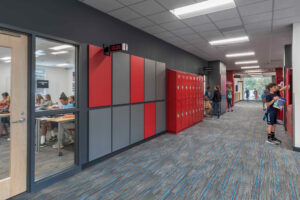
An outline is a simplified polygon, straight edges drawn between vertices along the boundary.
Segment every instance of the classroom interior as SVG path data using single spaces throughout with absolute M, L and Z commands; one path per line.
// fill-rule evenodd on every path
M 75 159 L 75 146 L 76 116 L 72 113 L 54 114 L 62 109 L 71 109 L 76 107 L 76 96 L 75 92 L 76 80 L 75 72 L 76 58 L 76 48 L 71 45 L 42 38 L 37 38 L 36 42 L 35 63 L 36 61 L 35 75 L 36 79 L 35 84 L 35 142 L 34 146 L 35 150 L 35 181 L 54 175 L 74 165 Z M 0 116 L 1 120 L 0 133 L 0 180 L 9 177 L 10 169 L 10 112 L 9 103 L 12 97 L 10 96 L 11 92 L 11 63 L 13 62 L 10 48 L 0 47 L 0 94 L 2 94 L 0 104 Z

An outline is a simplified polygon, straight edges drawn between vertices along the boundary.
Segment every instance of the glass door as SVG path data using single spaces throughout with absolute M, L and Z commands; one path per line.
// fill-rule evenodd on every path
M 0 91 L 1 95 L 0 99 L 0 199 L 6 199 L 26 191 L 27 173 L 27 128 L 28 84 L 28 40 L 27 36 L 4 31 L 0 31 Z

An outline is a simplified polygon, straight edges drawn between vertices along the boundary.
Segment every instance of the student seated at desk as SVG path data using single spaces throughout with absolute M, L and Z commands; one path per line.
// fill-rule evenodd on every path
M 51 129 L 51 136 L 50 141 L 55 141 L 56 139 L 56 137 L 54 133 L 54 129 L 58 127 L 58 123 L 54 122 L 46 122 L 42 124 L 41 129 L 41 139 L 40 146 L 42 147 L 46 146 L 46 135 L 48 127 L 52 128 Z M 69 103 L 68 98 L 63 92 L 60 97 L 61 107 L 63 109 L 73 108 L 74 107 L 73 105 Z M 64 124 L 62 124 L 62 127 L 64 130 L 69 128 L 68 123 Z M 54 143 L 53 148 L 57 148 L 57 144 L 55 144 Z M 63 146 L 60 147 L 63 148 Z M 74 123 L 73 126 L 74 128 Z
M 74 108 L 75 106 L 75 97 L 73 96 L 69 96 L 68 101 L 69 99 L 69 103 L 73 105 Z
M 5 93 L 2 93 L 2 98 L 3 98 L 0 102 L 0 113 L 8 113 L 9 111 L 10 101 L 10 97 L 8 93 L 7 92 L 3 92 Z M 9 134 L 7 125 L 8 123 L 9 125 L 10 121 L 9 117 L 5 117 L 1 119 L 1 130 L 0 135 L 3 136 L 7 136 Z
M 45 98 L 45 102 L 44 102 L 43 106 L 48 107 L 52 106 L 53 104 L 51 97 L 51 95 L 50 94 L 46 94 Z
M 35 105 L 38 106 L 42 106 L 44 103 L 44 99 L 41 94 L 37 94 L 36 97 Z

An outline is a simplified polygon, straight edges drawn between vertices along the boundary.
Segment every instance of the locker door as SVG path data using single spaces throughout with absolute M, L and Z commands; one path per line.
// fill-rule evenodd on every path
M 89 107 L 93 107 L 108 106 L 112 104 L 111 94 L 112 90 L 112 82 L 111 78 L 112 70 L 112 56 L 105 56 L 104 53 L 104 49 L 93 45 L 89 45 Z
M 176 133 L 180 132 L 182 129 L 182 119 L 181 114 L 182 116 L 181 112 L 182 114 L 182 103 L 179 101 L 178 100 L 176 107 Z
M 129 145 L 130 143 L 129 138 L 130 140 L 130 106 L 128 105 L 126 106 L 113 107 L 113 115 L 112 137 L 113 151 L 116 151 Z
M 156 129 L 156 103 L 146 103 L 144 109 L 144 115 L 145 113 L 144 120 L 144 137 L 145 139 L 155 135 Z
M 139 57 L 131 55 L 130 58 L 130 101 L 131 103 L 135 103 L 144 102 L 144 58 Z
M 176 100 L 181 100 L 182 95 L 181 84 L 181 75 L 178 71 L 176 74 L 177 79 L 176 77 Z
M 156 62 L 152 60 L 148 59 L 145 59 L 145 101 L 155 101 L 156 99 Z
M 113 92 L 112 90 L 113 96 L 113 105 L 128 104 L 130 103 L 130 56 L 127 54 L 120 52 L 114 52 L 112 56 L 112 69 L 113 79 L 112 84 Z

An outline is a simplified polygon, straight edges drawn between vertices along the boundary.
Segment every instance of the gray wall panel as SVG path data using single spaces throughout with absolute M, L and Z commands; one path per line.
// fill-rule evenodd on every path
M 160 133 L 166 131 L 166 102 L 157 102 L 156 105 L 156 133 Z
M 111 108 L 105 108 L 103 109 L 93 110 L 89 112 L 89 161 L 91 161 L 101 157 L 107 154 L 111 153 Z
M 156 76 L 155 78 L 156 74 L 155 75 L 156 62 L 154 61 L 149 59 L 145 59 L 145 101 L 155 101 L 156 99 Z
M 112 63 L 113 69 L 112 67 L 113 73 L 112 71 L 113 77 L 112 76 L 113 84 L 112 82 L 113 95 L 113 105 L 124 104 L 128 104 L 130 101 L 130 65 L 129 54 L 127 54 L 119 52 L 115 52 L 114 54 L 113 52 L 113 59 Z
M 156 62 L 156 100 L 165 100 L 166 98 L 166 63 Z
M 119 150 L 120 149 L 129 145 L 130 131 L 130 107 L 129 105 L 127 106 L 113 107 L 113 125 L 112 129 L 113 139 L 112 143 L 113 145 L 113 151 Z
M 144 104 L 138 104 L 134 105 L 131 105 L 131 135 L 130 139 L 131 144 L 135 143 L 144 139 Z

